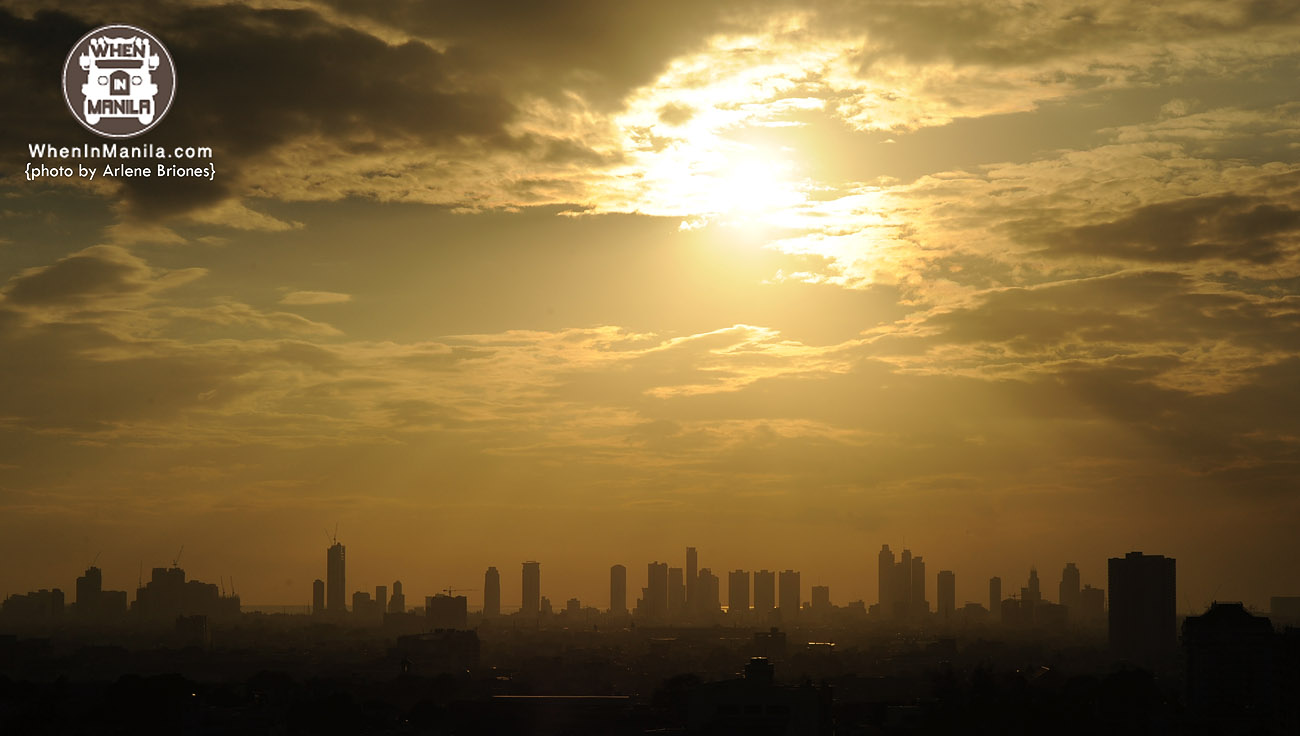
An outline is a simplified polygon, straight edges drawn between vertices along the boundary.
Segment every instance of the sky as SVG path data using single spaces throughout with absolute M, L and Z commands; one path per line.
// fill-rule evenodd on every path
M 682 565 L 688 544 L 720 578 L 729 569 L 801 570 L 803 585 L 829 584 L 833 603 L 876 599 L 876 555 L 883 543 L 925 556 L 931 602 L 938 570 L 955 571 L 958 603 L 985 600 L 990 575 L 1017 589 L 1036 565 L 1050 599 L 1066 562 L 1104 589 L 1106 559 L 1134 550 L 1177 557 L 1180 613 L 1235 599 L 1266 611 L 1270 595 L 1300 595 L 1300 250 L 1300 5 L 1288 0 L 723 2 L 137 2 L 0 2 L 0 547 L 0 595 L 72 584 L 93 559 L 111 588 L 132 590 L 147 569 L 179 562 L 193 578 L 233 585 L 247 604 L 308 604 L 333 531 L 347 547 L 350 590 L 403 581 L 409 599 L 461 587 L 477 608 L 486 567 L 502 570 L 503 607 L 518 606 L 521 561 L 540 560 L 544 596 L 607 607 L 609 565 L 625 564 L 636 592 L 652 559 Z M 178 69 L 176 101 L 160 124 L 131 143 L 212 147 L 215 179 L 25 179 L 30 144 L 81 145 L 103 142 L 76 122 L 59 91 L 63 60 L 83 33 L 110 22 L 142 26 L 164 42 Z

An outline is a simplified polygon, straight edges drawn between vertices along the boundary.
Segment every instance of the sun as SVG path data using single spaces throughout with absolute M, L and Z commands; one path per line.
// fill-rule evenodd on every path
M 788 209 L 799 205 L 805 198 L 793 173 L 793 165 L 788 159 L 763 152 L 749 152 L 726 157 L 726 165 L 711 175 L 710 186 L 712 193 L 710 209 L 724 222 L 739 220 L 751 223 L 766 222 Z

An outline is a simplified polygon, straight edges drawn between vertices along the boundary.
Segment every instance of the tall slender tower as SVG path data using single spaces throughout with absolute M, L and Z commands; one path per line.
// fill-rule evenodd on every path
M 948 570 L 940 570 L 937 576 L 937 606 L 940 619 L 945 622 L 951 621 L 955 612 L 955 576 L 953 572 Z
M 644 613 L 654 619 L 662 620 L 668 615 L 669 585 L 669 569 L 667 563 L 655 562 L 647 563 L 647 585 L 643 599 Z
M 331 613 L 341 614 L 346 612 L 345 547 L 335 539 L 334 544 L 327 549 L 327 591 L 326 610 Z
M 501 612 L 500 585 L 500 578 L 498 570 L 494 566 L 488 568 L 485 573 L 484 592 L 484 602 L 483 615 L 487 618 L 499 617 Z
M 533 561 L 523 562 L 522 593 L 523 597 L 520 612 L 527 616 L 537 616 L 540 612 L 540 563 Z
M 753 582 L 753 605 L 755 615 L 761 617 L 768 616 L 776 608 L 776 576 L 774 572 L 763 569 L 754 573 Z
M 698 578 L 698 561 L 696 547 L 686 547 L 685 589 L 685 606 L 688 611 L 693 611 L 699 608 L 699 602 L 697 590 Z
M 801 588 L 800 573 L 793 570 L 780 571 L 778 576 L 779 582 L 779 605 L 782 621 L 788 625 L 794 622 L 801 605 Z
M 610 570 L 610 614 L 623 615 L 627 613 L 627 571 L 625 566 L 620 564 L 614 564 Z
M 926 597 L 925 564 L 922 556 L 914 556 L 911 561 L 911 575 L 910 594 L 909 615 L 918 616 L 929 613 L 929 605 Z
M 884 544 L 878 555 L 878 594 L 879 614 L 885 617 L 892 617 L 895 599 L 894 594 L 896 587 L 894 583 L 895 575 L 895 557 L 888 544 Z
M 1062 577 L 1059 587 L 1059 595 L 1058 602 L 1069 609 L 1068 615 L 1073 618 L 1078 616 L 1079 612 L 1080 578 L 1080 574 L 1075 562 L 1067 563 L 1062 573 Z
M 750 575 L 748 571 L 738 569 L 728 574 L 728 616 L 734 619 L 748 614 L 750 597 Z

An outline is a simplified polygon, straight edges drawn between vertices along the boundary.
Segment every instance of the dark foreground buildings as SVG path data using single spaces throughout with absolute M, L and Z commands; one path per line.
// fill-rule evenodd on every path
M 1159 555 L 1145 555 L 1140 552 L 1130 552 L 1122 558 L 1110 558 L 1108 565 L 1108 582 L 1110 590 L 1109 639 L 1111 649 L 1117 657 L 1143 666 L 1155 666 L 1168 663 L 1177 650 L 1175 559 Z

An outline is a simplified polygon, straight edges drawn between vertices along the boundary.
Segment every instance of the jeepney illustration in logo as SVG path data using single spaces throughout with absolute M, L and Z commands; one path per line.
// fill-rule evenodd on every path
M 64 95 L 71 112 L 85 127 L 98 134 L 113 138 L 125 138 L 141 134 L 156 125 L 170 108 L 176 89 L 176 70 L 170 54 L 160 41 L 150 33 L 134 26 L 111 25 L 98 28 L 82 37 L 68 54 L 63 73 Z

